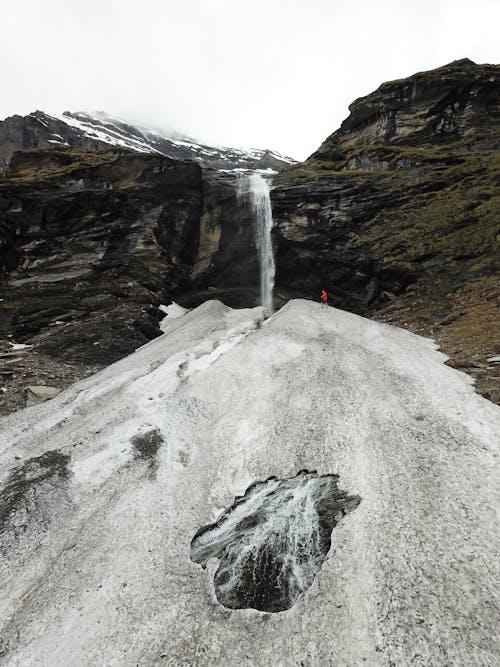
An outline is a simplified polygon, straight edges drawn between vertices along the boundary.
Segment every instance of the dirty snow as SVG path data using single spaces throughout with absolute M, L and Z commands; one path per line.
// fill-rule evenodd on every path
M 176 319 L 186 314 L 190 310 L 185 308 L 184 308 L 175 302 L 168 305 L 160 305 L 159 308 L 160 312 L 164 313 L 165 316 L 160 323 L 160 328 L 164 333 L 169 326 L 172 320 Z
M 11 472 L 49 449 L 69 455 L 68 475 L 33 488 L 29 497 L 19 499 L 0 534 L 0 607 L 1 665 L 196 665 L 281 666 L 492 665 L 497 663 L 499 540 L 495 517 L 500 492 L 497 466 L 500 424 L 499 409 L 473 392 L 471 378 L 445 365 L 434 343 L 405 331 L 311 302 L 293 301 L 262 324 L 262 309 L 234 310 L 212 301 L 170 322 L 168 332 L 112 366 L 62 392 L 55 399 L 0 420 L 0 490 Z M 363 501 L 333 532 L 331 551 L 310 589 L 287 611 L 275 614 L 223 608 L 216 600 L 212 582 L 216 561 L 205 570 L 189 559 L 190 542 L 198 529 L 218 516 L 252 483 L 272 476 L 290 477 L 303 470 L 340 474 L 339 486 Z M 134 457 L 131 439 L 157 428 L 165 441 L 149 462 Z

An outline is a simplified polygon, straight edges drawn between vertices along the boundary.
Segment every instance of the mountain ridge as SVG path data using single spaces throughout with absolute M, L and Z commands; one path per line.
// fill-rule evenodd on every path
M 115 118 L 103 112 L 88 113 L 67 111 L 62 114 L 48 114 L 42 111 L 36 111 L 26 116 L 12 116 L 0 122 L 0 166 L 8 164 L 16 150 L 37 148 L 64 147 L 82 148 L 86 150 L 105 150 L 112 146 L 133 150 L 139 152 L 150 152 L 181 160 L 194 160 L 204 167 L 230 171 L 237 170 L 245 171 L 257 169 L 279 171 L 296 161 L 269 149 L 244 149 L 207 145 L 185 136 L 174 133 L 168 134 L 138 126 L 123 119 Z

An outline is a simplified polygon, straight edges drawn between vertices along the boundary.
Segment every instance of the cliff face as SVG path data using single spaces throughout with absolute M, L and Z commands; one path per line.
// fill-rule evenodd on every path
M 17 152 L 0 180 L 0 336 L 34 346 L 11 360 L 8 346 L 0 347 L 0 358 L 14 364 L 3 368 L 2 382 L 6 389 L 7 410 L 25 385 L 45 383 L 37 369 L 53 380 L 52 384 L 63 385 L 96 368 L 119 359 L 161 333 L 159 305 L 175 298 L 190 307 L 216 295 L 232 305 L 254 304 L 258 297 L 258 269 L 251 217 L 238 203 L 235 176 L 203 170 L 195 163 L 176 161 L 157 155 L 117 151 L 94 153 L 52 149 Z
M 500 115 L 499 70 L 498 65 L 477 65 L 466 58 L 431 71 L 419 73 L 407 79 L 384 83 L 375 92 L 356 100 L 349 106 L 350 114 L 337 131 L 330 135 L 310 159 L 347 162 L 347 168 L 365 168 L 366 162 L 356 161 L 356 148 L 374 144 L 405 146 L 433 146 L 453 143 L 460 139 L 471 139 L 462 146 L 469 148 L 473 147 L 491 148 L 496 144 L 491 135 L 492 124 L 498 123 Z
M 279 175 L 273 194 L 273 211 L 276 227 L 278 293 L 314 296 L 323 288 L 330 292 L 332 303 L 349 310 L 394 322 L 439 340 L 459 368 L 478 363 L 479 388 L 486 394 L 500 399 L 485 360 L 495 353 L 496 286 L 500 165 L 499 149 L 500 139 L 500 67 L 475 64 L 465 60 L 400 81 L 389 83 L 351 105 L 351 115 L 306 162 Z
M 202 178 L 201 169 L 193 163 L 180 163 L 161 157 L 111 153 L 97 155 L 56 151 L 36 151 L 15 154 L 10 169 L 0 182 L 0 206 L 8 232 L 4 237 L 4 258 L 16 263 L 5 277 L 2 287 L 2 329 L 36 345 L 39 350 L 67 360 L 89 363 L 109 363 L 158 334 L 157 305 L 166 285 L 175 286 L 182 278 L 182 264 L 191 262 L 197 250 L 198 225 L 202 205 L 201 188 Z

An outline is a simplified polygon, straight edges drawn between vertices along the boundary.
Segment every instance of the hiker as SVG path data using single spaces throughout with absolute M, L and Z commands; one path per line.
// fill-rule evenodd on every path
M 323 305 L 327 305 L 327 300 L 328 296 L 325 290 L 323 288 L 321 295 L 321 304 Z

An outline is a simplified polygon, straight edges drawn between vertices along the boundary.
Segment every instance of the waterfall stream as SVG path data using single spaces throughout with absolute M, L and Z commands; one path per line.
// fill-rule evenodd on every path
M 310 588 L 330 548 L 332 530 L 348 511 L 356 508 L 361 499 L 348 495 L 337 487 L 338 475 L 319 476 L 314 472 L 304 471 L 292 478 L 281 480 L 274 478 L 253 485 L 215 523 L 200 529 L 191 544 L 191 559 L 205 567 L 211 557 L 221 559 L 214 580 L 217 599 L 227 608 L 254 608 L 262 611 L 275 612 L 290 608 L 301 593 Z
M 245 175 L 239 183 L 238 195 L 248 197 L 255 220 L 256 243 L 257 247 L 260 271 L 260 288 L 261 304 L 269 317 L 273 312 L 273 293 L 275 273 L 275 266 L 272 243 L 271 232 L 273 224 L 269 181 L 257 172 L 249 175 Z

